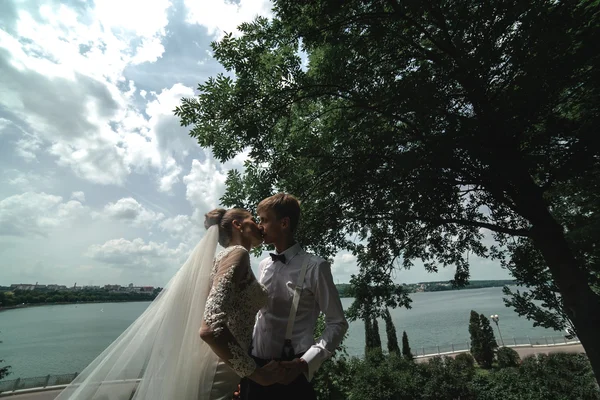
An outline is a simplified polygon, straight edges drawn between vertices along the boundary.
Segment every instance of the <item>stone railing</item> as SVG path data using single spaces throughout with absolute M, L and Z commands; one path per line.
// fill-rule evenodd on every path
M 21 378 L 0 381 L 0 393 L 13 392 L 26 389 L 35 388 L 55 387 L 68 384 L 74 380 L 78 373 L 70 373 L 72 374 L 53 375 L 49 375 L 37 377 Z
M 545 347 L 576 344 L 581 342 L 577 339 L 568 339 L 563 336 L 557 336 L 555 337 L 542 337 L 534 338 L 528 337 L 514 338 L 507 338 L 502 340 L 496 339 L 498 346 L 515 347 Z M 462 352 L 466 352 L 470 350 L 470 340 L 465 340 L 464 342 L 460 342 L 433 346 L 421 347 L 411 347 L 414 358 L 429 357 L 439 355 L 458 353 Z

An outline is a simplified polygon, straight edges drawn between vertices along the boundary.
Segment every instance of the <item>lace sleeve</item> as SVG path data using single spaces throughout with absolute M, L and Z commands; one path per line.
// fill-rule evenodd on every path
M 231 300 L 238 294 L 240 285 L 247 275 L 250 268 L 249 254 L 244 248 L 236 248 L 219 261 L 214 272 L 212 287 L 206 302 L 203 325 L 201 331 L 202 338 L 210 345 L 214 352 L 240 376 L 244 377 L 253 373 L 257 366 L 254 361 L 238 342 L 229 329 L 228 324 L 235 324 L 236 320 L 232 317 Z

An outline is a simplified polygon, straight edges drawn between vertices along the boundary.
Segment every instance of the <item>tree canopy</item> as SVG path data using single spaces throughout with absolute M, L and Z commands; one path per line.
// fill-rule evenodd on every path
M 302 200 L 303 214 L 298 240 L 325 258 L 344 248 L 356 254 L 360 270 L 351 283 L 363 288 L 365 311 L 408 304 L 408 296 L 392 284 L 392 273 L 399 267 L 409 268 L 419 259 L 430 272 L 449 266 L 455 269 L 454 284 L 463 284 L 469 279 L 469 256 L 494 257 L 513 267 L 513 272 L 534 270 L 528 261 L 534 252 L 558 289 L 563 310 L 575 326 L 596 373 L 600 377 L 600 297 L 596 291 L 599 271 L 596 243 L 588 238 L 598 233 L 598 191 L 599 151 L 595 138 L 600 121 L 599 10 L 597 1 L 514 0 L 425 2 L 392 0 L 335 2 L 275 0 L 273 20 L 260 17 L 239 27 L 240 37 L 229 34 L 213 45 L 214 55 L 227 71 L 200 84 L 198 97 L 184 99 L 175 112 L 200 145 L 211 148 L 216 158 L 223 162 L 247 148 L 249 155 L 244 172 L 230 171 L 223 205 L 251 208 L 275 191 L 292 192 Z M 481 241 L 488 231 L 498 244 L 488 247 Z

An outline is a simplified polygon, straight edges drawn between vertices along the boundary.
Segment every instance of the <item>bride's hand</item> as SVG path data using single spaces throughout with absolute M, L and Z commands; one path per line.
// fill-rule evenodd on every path
M 267 364 L 262 367 L 263 370 L 268 371 L 275 371 L 282 368 L 279 362 L 272 360 Z
M 270 361 L 269 363 L 262 367 L 255 370 L 248 378 L 251 379 L 262 386 L 269 386 L 281 380 L 285 376 L 286 370 L 278 364 L 280 363 L 275 361 Z

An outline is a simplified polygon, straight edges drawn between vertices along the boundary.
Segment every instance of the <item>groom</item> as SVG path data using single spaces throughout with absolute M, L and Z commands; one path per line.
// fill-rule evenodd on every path
M 257 209 L 260 220 L 259 227 L 262 231 L 265 244 L 273 244 L 277 250 L 259 264 L 259 280 L 267 289 L 269 294 L 267 305 L 259 311 L 254 329 L 251 355 L 260 367 L 274 359 L 278 360 L 285 359 L 279 364 L 286 369 L 286 376 L 277 384 L 265 387 L 246 379 L 242 389 L 242 398 L 246 400 L 292 399 L 315 400 L 316 396 L 310 382 L 322 363 L 331 356 L 340 343 L 348 327 L 338 293 L 334 284 L 329 263 L 323 259 L 304 251 L 294 239 L 294 234 L 300 218 L 300 206 L 298 200 L 292 195 L 279 193 L 260 202 Z M 315 342 L 313 333 L 320 311 L 325 314 L 326 325 L 321 337 Z M 302 282 L 298 292 L 299 296 L 293 326 L 288 325 L 297 282 Z M 291 340 L 284 348 L 286 336 Z M 288 357 L 281 356 L 286 350 Z

